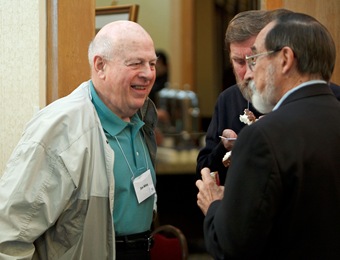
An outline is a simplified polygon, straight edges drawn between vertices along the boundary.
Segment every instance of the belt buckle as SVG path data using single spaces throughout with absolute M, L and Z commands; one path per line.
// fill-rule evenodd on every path
M 149 252 L 151 249 L 153 245 L 153 237 L 151 236 L 150 235 L 147 239 L 147 251 Z

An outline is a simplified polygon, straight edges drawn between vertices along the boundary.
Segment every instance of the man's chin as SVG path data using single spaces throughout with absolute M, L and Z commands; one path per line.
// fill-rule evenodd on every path
M 267 114 L 272 111 L 273 107 L 262 100 L 261 96 L 255 93 L 254 95 L 253 93 L 251 100 L 252 104 L 256 110 L 263 114 Z
M 250 102 L 252 98 L 252 94 L 253 94 L 249 86 L 248 87 L 249 82 L 238 82 L 237 84 L 243 96 L 246 100 Z
M 243 91 L 245 92 L 242 92 L 243 97 L 249 102 L 251 102 L 252 98 L 250 97 L 252 97 L 252 93 L 248 91 L 249 92 Z

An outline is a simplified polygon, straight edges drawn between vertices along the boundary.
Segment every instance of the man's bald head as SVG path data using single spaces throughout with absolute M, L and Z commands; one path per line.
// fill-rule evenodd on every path
M 114 59 L 116 55 L 123 53 L 124 49 L 131 48 L 136 41 L 140 41 L 142 39 L 153 42 L 151 36 L 146 32 L 144 28 L 137 23 L 130 21 L 115 21 L 104 26 L 97 34 L 91 43 L 89 47 L 88 54 L 89 62 L 92 69 L 93 65 L 94 56 L 98 55 L 107 59 Z

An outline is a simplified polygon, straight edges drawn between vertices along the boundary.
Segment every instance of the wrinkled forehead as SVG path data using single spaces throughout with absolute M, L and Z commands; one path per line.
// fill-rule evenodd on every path
M 136 60 L 143 60 L 147 61 L 152 60 L 156 60 L 157 58 L 153 42 L 150 38 L 146 37 L 140 37 L 139 39 L 131 38 L 125 38 L 114 46 L 113 54 L 113 58 L 117 58 L 121 60 L 127 61 Z

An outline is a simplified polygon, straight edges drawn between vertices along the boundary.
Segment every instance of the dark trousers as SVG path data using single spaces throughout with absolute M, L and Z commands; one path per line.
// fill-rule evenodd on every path
M 136 234 L 121 236 L 116 236 L 116 260 L 150 260 L 150 250 L 153 244 L 153 239 L 149 230 L 145 232 Z
M 132 250 L 124 251 L 118 250 L 120 251 L 116 251 L 116 259 L 119 260 L 149 260 L 151 259 L 150 254 L 150 252 L 143 250 L 145 251 L 139 250 Z

